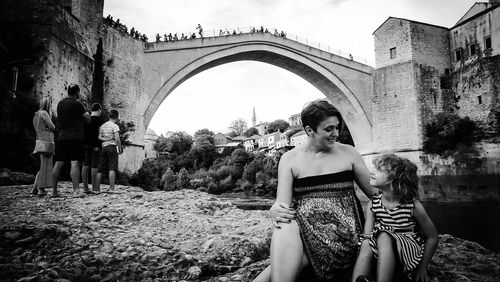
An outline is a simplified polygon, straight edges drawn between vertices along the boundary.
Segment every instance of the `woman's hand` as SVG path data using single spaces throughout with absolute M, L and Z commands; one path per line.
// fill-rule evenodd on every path
M 416 272 L 415 275 L 415 281 L 418 282 L 430 282 L 431 280 L 428 275 L 426 269 L 427 268 L 423 268 L 419 267 Z
M 296 211 L 288 206 L 286 203 L 280 202 L 275 202 L 271 208 L 270 209 L 270 213 L 272 217 L 272 221 L 275 228 L 281 228 L 278 223 L 290 223 L 295 217 Z

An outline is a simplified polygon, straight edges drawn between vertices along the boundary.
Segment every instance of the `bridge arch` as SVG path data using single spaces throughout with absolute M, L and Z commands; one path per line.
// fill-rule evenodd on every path
M 174 69 L 170 65 L 168 69 L 156 66 L 154 62 L 158 60 L 157 55 L 153 58 L 150 65 L 159 81 L 151 81 L 157 87 L 149 89 L 150 101 L 143 115 L 144 124 L 146 128 L 161 103 L 172 91 L 189 78 L 205 70 L 227 63 L 248 60 L 263 62 L 277 66 L 296 74 L 310 83 L 318 89 L 338 108 L 345 120 L 355 144 L 361 152 L 368 152 L 372 146 L 372 132 L 371 113 L 366 111 L 355 94 L 345 82 L 332 70 L 319 63 L 308 54 L 296 49 L 275 42 L 254 40 L 255 41 L 247 41 L 220 47 L 193 58 Z

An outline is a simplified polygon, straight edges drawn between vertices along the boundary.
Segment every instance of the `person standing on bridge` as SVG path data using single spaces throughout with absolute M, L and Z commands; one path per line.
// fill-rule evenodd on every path
M 91 119 L 83 104 L 78 100 L 80 97 L 80 90 L 79 86 L 75 84 L 71 84 L 68 88 L 68 93 L 67 97 L 60 101 L 57 106 L 57 114 L 60 127 L 60 132 L 55 144 L 55 158 L 56 162 L 52 171 L 52 180 L 53 192 L 51 197 L 60 197 L 57 188 L 60 173 L 64 165 L 68 160 L 71 164 L 71 169 L 70 174 L 73 185 L 73 194 L 79 194 L 80 168 L 80 163 L 83 159 L 84 155 L 84 146 L 83 142 L 84 136 L 84 131 L 83 127 L 84 123 L 89 123 Z
M 323 280 L 336 279 L 354 264 L 358 250 L 358 237 L 362 230 L 362 209 L 354 190 L 354 181 L 369 198 L 376 191 L 370 184 L 370 174 L 361 156 L 354 147 L 337 142 L 344 122 L 339 112 L 331 103 L 324 99 L 309 102 L 301 112 L 301 118 L 304 129 L 308 137 L 308 142 L 285 153 L 280 160 L 278 168 L 278 183 L 276 201 L 270 210 L 275 228 L 272 236 L 271 247 L 271 264 L 253 281 L 295 281 L 303 268 L 310 265 L 318 278 Z
M 201 38 L 203 38 L 203 29 L 201 25 L 202 24 L 197 24 L 199 25 L 195 28 L 200 31 L 198 31 L 198 32 Z

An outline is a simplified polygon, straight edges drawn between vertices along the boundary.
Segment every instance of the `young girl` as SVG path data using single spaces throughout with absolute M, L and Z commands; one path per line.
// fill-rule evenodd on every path
M 368 205 L 366 212 L 366 219 L 364 227 L 364 234 L 360 235 L 362 241 L 359 255 L 354 268 L 352 281 L 361 282 L 372 281 L 368 279 L 372 265 L 373 258 L 377 258 L 376 271 L 376 281 L 392 281 L 396 269 L 400 269 L 411 279 L 418 281 L 430 281 L 426 269 L 436 249 L 438 242 L 437 231 L 418 198 L 418 178 L 416 165 L 404 158 L 399 157 L 393 154 L 385 154 L 373 160 L 374 168 L 370 178 L 370 184 L 379 189 L 381 193 L 374 195 Z M 424 238 L 419 235 L 420 231 Z

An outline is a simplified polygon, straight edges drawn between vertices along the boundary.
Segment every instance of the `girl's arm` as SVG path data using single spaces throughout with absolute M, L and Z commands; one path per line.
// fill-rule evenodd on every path
M 276 228 L 280 228 L 279 222 L 288 223 L 293 219 L 294 219 L 295 213 L 294 209 L 289 208 L 291 204 L 292 200 L 292 194 L 293 176 L 291 168 L 291 164 L 293 155 L 288 152 L 281 157 L 278 167 L 278 183 L 276 200 L 270 210 L 271 214 L 273 218 L 273 224 Z
M 49 115 L 46 111 L 41 111 L 41 115 L 43 119 L 47 125 L 50 131 L 55 131 L 55 126 L 51 119 L 51 117 Z
M 429 281 L 429 278 L 427 274 L 427 267 L 437 247 L 438 243 L 438 234 L 436 229 L 433 223 L 427 214 L 423 206 L 420 201 L 416 200 L 414 202 L 414 216 L 423 233 L 425 237 L 425 243 L 423 256 L 421 260 L 417 269 L 415 280 L 418 281 Z

